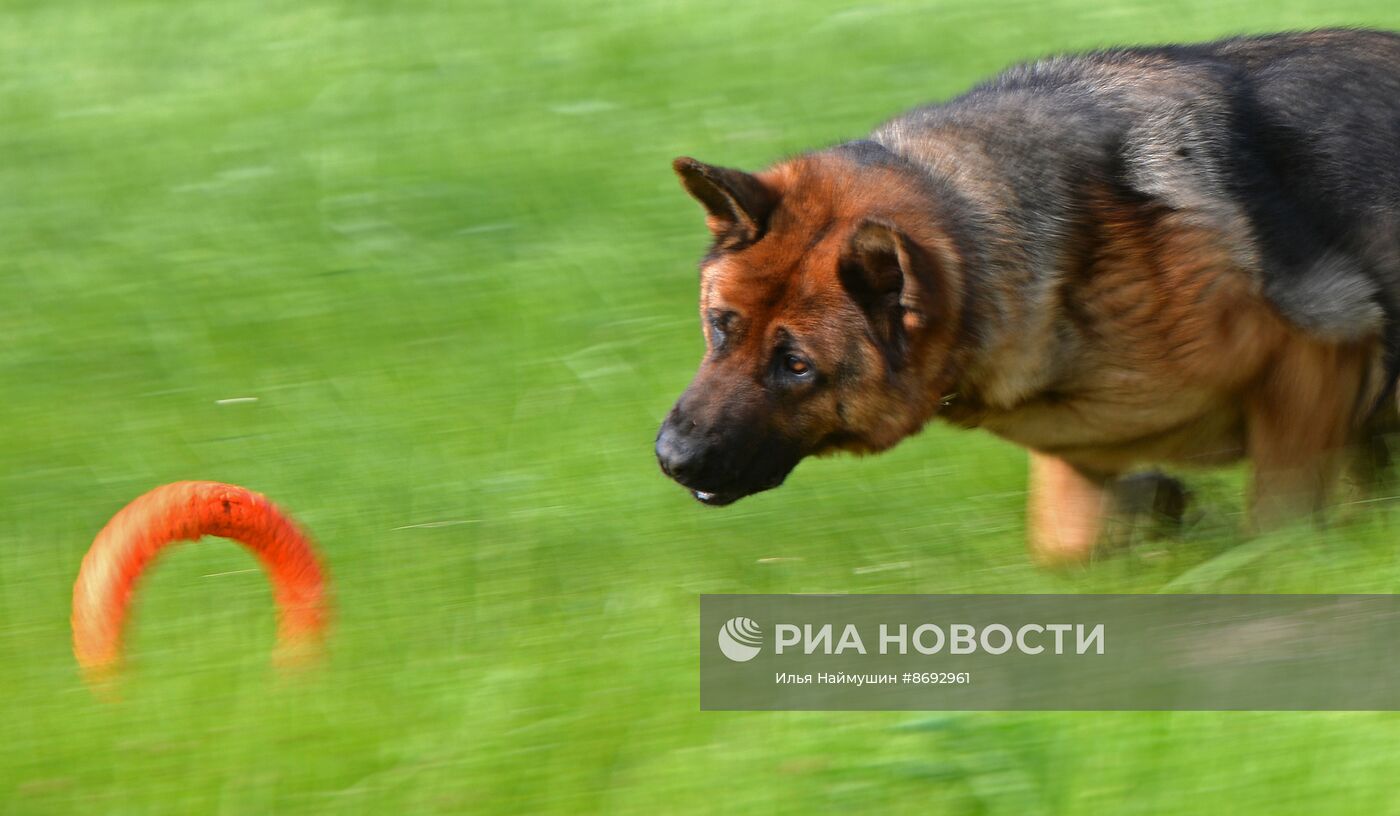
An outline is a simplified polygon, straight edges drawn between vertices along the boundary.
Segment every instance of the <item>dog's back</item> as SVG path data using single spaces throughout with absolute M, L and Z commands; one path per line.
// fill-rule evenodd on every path
M 1053 58 L 1016 67 L 948 103 L 913 110 L 877 129 L 872 139 L 943 174 L 978 180 L 965 186 L 987 223 L 1006 222 L 1005 245 L 992 248 L 994 265 L 1018 267 L 1025 284 L 1045 288 L 1062 263 L 1088 185 L 1105 185 L 1190 214 L 1228 241 L 1239 267 L 1258 276 L 1268 296 L 1288 319 L 1324 338 L 1351 339 L 1400 320 L 1400 35 L 1373 31 L 1333 30 L 1228 40 L 1200 45 L 1124 49 Z M 1393 329 L 1387 343 L 1393 361 L 1400 337 Z

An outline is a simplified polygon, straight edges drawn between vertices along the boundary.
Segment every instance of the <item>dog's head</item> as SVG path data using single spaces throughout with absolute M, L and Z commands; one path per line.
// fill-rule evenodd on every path
M 700 314 L 708 351 L 696 375 L 659 430 L 655 450 L 662 470 L 706 504 L 721 505 L 779 485 L 803 457 L 838 450 L 879 451 L 920 428 L 937 409 L 940 373 L 946 370 L 962 302 L 961 255 L 938 221 L 929 188 L 909 168 L 852 150 L 840 149 L 796 158 L 755 176 L 681 157 L 673 165 L 687 191 L 704 207 L 714 244 L 701 262 Z

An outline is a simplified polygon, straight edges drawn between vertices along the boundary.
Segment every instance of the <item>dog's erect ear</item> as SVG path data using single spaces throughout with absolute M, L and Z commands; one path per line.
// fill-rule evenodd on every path
M 839 276 L 844 289 L 866 315 L 874 335 L 892 369 L 899 369 L 907 358 L 910 337 L 926 327 L 935 317 L 936 263 L 932 255 L 889 222 L 874 219 L 863 221 L 852 235 L 839 266 Z
M 774 194 L 755 177 L 742 171 L 708 165 L 686 156 L 674 160 L 672 165 L 686 189 L 707 211 L 707 225 L 717 238 L 731 237 L 737 240 L 748 242 L 756 241 L 764 232 L 775 202 Z

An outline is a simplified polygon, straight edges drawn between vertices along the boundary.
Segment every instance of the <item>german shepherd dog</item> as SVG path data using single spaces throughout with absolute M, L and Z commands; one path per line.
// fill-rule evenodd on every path
M 936 416 L 961 427 L 986 429 L 1030 450 L 1029 536 L 1032 553 L 1045 562 L 1073 562 L 1090 555 L 1113 508 L 1114 484 L 1143 466 L 1252 462 L 1251 506 L 1256 525 L 1320 508 L 1348 466 L 1373 483 L 1385 462 L 1382 435 L 1397 420 L 1393 388 L 1400 361 L 1400 35 L 1375 31 L 1331 30 L 1057 57 L 1013 68 L 949 102 L 914 109 L 879 127 L 867 138 L 791 158 L 755 175 L 679 157 L 673 166 L 685 188 L 705 209 L 714 244 L 701 262 L 700 311 L 708 349 L 699 371 L 660 429 L 655 448 L 662 470 L 706 504 L 721 505 L 779 485 L 802 458 L 836 451 L 875 452 L 889 448 Z

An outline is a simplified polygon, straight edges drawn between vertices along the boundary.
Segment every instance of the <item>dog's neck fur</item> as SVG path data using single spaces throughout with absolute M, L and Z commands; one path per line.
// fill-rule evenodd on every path
M 908 130 L 897 121 L 878 130 L 871 139 L 911 165 L 911 169 L 928 175 L 931 211 L 959 247 L 962 258 L 960 280 L 964 301 L 960 331 L 966 334 L 956 345 L 947 370 L 937 372 L 928 384 L 942 403 L 940 414 L 957 424 L 974 424 L 983 412 L 1009 409 L 1054 388 L 1058 376 L 1052 361 L 1066 357 L 1056 349 L 1076 338 L 1062 323 L 1059 291 L 1068 240 L 1034 244 L 1011 226 L 1027 221 L 1023 203 L 1006 189 L 1008 182 L 977 138 L 951 130 Z M 1035 213 L 1042 222 L 1070 223 L 1060 213 Z M 936 198 L 958 198 L 957 206 L 940 206 Z

